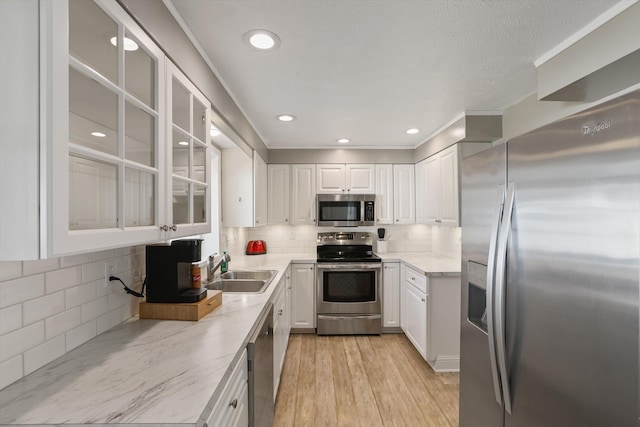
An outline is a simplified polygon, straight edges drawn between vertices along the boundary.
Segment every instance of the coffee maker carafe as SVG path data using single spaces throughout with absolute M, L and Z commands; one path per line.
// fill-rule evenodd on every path
M 146 246 L 146 301 L 154 303 L 180 303 L 197 302 L 206 297 L 207 288 L 192 288 L 192 263 L 201 261 L 201 247 L 202 239 L 184 239 L 174 241 L 169 244 L 155 244 Z

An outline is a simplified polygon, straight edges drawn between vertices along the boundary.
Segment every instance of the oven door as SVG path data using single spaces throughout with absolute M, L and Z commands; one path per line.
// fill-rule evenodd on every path
M 317 314 L 381 314 L 381 300 L 380 285 L 381 263 L 333 263 L 329 264 L 317 263 Z

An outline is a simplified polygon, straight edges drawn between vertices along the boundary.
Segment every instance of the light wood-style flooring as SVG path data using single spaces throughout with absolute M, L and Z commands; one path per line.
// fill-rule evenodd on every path
M 274 427 L 351 426 L 445 426 L 458 427 L 458 373 L 436 374 L 422 358 L 403 334 L 386 334 L 379 336 L 319 336 L 308 334 L 293 334 L 290 338 L 277 399 Z

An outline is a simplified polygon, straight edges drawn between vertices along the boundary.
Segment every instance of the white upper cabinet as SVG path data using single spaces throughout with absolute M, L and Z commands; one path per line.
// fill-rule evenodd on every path
M 168 228 L 172 231 L 171 238 L 211 232 L 211 155 L 209 144 L 210 105 L 208 101 L 177 67 L 167 59 L 166 63 L 167 89 L 167 134 L 168 138 L 167 161 L 167 186 L 170 190 L 167 217 Z
M 375 169 L 373 164 L 317 164 L 317 194 L 324 194 L 347 193 L 370 194 L 375 193 Z
M 254 168 L 253 174 L 254 180 L 254 210 L 255 226 L 267 225 L 268 209 L 268 169 L 266 163 L 258 153 L 254 150 L 253 154 L 254 158 L 253 164 Z
M 161 239 L 165 234 L 161 229 L 165 223 L 165 139 L 164 56 L 160 50 L 115 1 L 60 1 L 26 2 L 2 1 L 0 15 L 15 18 L 2 20 L 2 39 L 16 38 L 25 41 L 21 52 L 6 50 L 7 58 L 25 76 L 14 79 L 3 74 L 1 105 L 3 138 L 22 131 L 20 147 L 2 150 L 2 158 L 10 152 L 12 165 L 3 163 L 0 169 L 2 218 L 0 245 L 0 259 L 36 259 L 124 246 Z M 7 183 L 12 183 L 15 189 L 5 193 Z M 39 165 L 20 171 L 21 165 Z M 28 121 L 30 130 L 18 128 Z M 44 43 L 29 43 L 39 39 Z
M 416 165 L 416 174 L 419 168 L 424 171 L 421 179 L 416 178 L 416 195 L 417 205 L 416 222 L 428 224 L 440 224 L 454 226 L 459 225 L 459 198 L 458 175 L 458 146 L 454 145 L 422 161 Z
M 346 168 L 344 164 L 319 164 L 316 166 L 317 182 L 317 194 L 328 193 L 341 193 L 346 192 L 346 183 L 345 170 Z
M 393 215 L 394 209 L 393 169 L 393 164 L 375 164 L 375 171 L 376 205 L 376 218 L 377 224 L 394 224 L 394 219 Z
M 18 38 L 25 41 L 20 50 L 6 50 L 9 59 L 22 70 L 28 70 L 23 77 L 2 76 L 2 132 L 9 137 L 22 127 L 21 148 L 2 149 L 2 157 L 10 153 L 14 165 L 0 167 L 1 197 L 0 259 L 37 259 L 132 245 L 210 231 L 210 157 L 206 122 L 210 104 L 178 69 L 170 64 L 160 49 L 115 0 L 96 0 L 22 1 L 1 1 L 0 16 L 15 18 L 2 20 L 1 39 Z M 21 178 L 15 189 L 5 193 L 5 183 L 16 181 L 16 176 Z M 23 163 L 38 167 L 18 169 Z M 28 122 L 35 133 L 22 126 Z
M 290 166 L 287 164 L 268 164 L 268 224 L 289 224 L 290 212 L 290 204 L 289 200 L 290 190 Z
M 222 177 L 222 222 L 225 227 L 252 227 L 266 224 L 267 210 L 267 169 L 266 164 L 254 149 L 252 157 L 239 149 L 222 151 Z
M 440 157 L 440 165 L 441 189 L 440 198 L 441 202 L 440 217 L 441 224 L 452 226 L 458 226 L 459 222 L 459 192 L 458 173 L 459 159 L 457 146 L 453 146 L 448 149 L 443 151 Z
M 347 164 L 345 168 L 346 176 L 346 192 L 366 194 L 375 194 L 375 168 L 373 164 Z
M 394 224 L 408 224 L 415 223 L 415 194 L 414 165 L 412 164 L 393 165 L 394 207 Z
M 316 166 L 313 164 L 295 164 L 291 166 L 291 218 L 290 223 L 295 225 L 308 224 L 316 224 Z
M 423 160 L 415 165 L 415 190 L 416 194 L 415 198 L 416 206 L 416 223 L 426 223 L 426 216 L 427 210 L 425 194 L 425 187 L 427 184 L 427 160 Z
M 82 252 L 155 240 L 166 237 L 161 228 L 167 224 L 166 211 L 165 118 L 164 57 L 161 51 L 114 1 L 72 1 L 42 5 L 47 11 L 44 15 L 43 32 L 50 31 L 50 41 L 42 50 L 50 69 L 43 89 L 41 111 L 51 148 L 49 165 L 50 217 L 48 222 L 50 241 L 46 251 L 48 255 Z

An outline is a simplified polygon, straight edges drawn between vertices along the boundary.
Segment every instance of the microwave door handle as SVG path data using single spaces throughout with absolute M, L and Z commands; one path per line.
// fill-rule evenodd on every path
M 497 335 L 496 339 L 498 363 L 499 367 L 503 394 L 505 411 L 510 414 L 512 409 L 509 379 L 506 366 L 505 298 L 507 251 L 507 243 L 510 234 L 514 202 L 515 188 L 513 183 L 508 183 L 507 190 L 507 194 L 501 228 L 498 240 L 498 244 L 496 264 L 496 329 Z
M 504 206 L 505 194 L 504 185 L 499 185 L 498 196 L 499 203 L 497 205 L 491 232 L 488 259 L 486 289 L 486 303 L 487 325 L 489 353 L 491 370 L 494 388 L 495 397 L 498 404 L 502 406 L 502 396 L 498 371 L 498 364 L 496 356 L 496 347 L 494 317 L 495 277 L 496 248 Z

